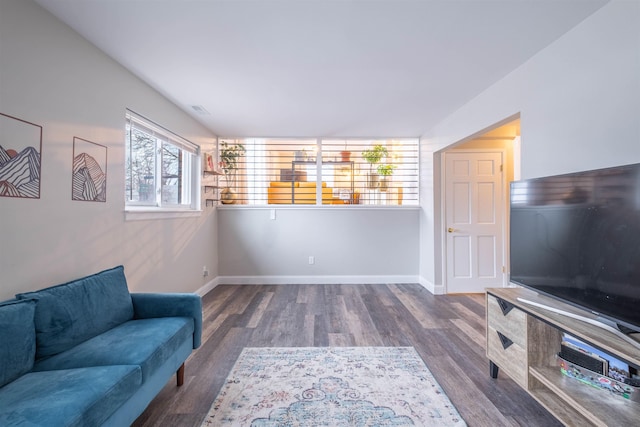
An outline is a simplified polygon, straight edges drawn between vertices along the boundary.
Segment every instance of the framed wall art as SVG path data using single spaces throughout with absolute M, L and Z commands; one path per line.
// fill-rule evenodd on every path
M 0 113 L 0 197 L 33 198 L 40 199 L 42 138 L 42 126 L 5 114 Z
M 107 147 L 78 137 L 74 137 L 73 142 L 73 162 L 72 185 L 72 200 L 83 201 L 87 201 L 106 202 L 106 193 L 107 177 L 106 173 L 107 161 Z
M 213 172 L 215 169 L 215 165 L 213 155 L 214 154 L 205 152 L 203 156 L 204 158 L 204 171 L 207 172 Z

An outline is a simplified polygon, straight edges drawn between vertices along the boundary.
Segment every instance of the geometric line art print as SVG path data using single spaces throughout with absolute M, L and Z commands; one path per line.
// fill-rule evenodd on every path
M 15 117 L 0 113 L 0 197 L 32 198 L 40 199 L 42 135 L 42 127 Z
M 73 162 L 72 185 L 72 200 L 106 202 L 106 183 L 107 147 L 78 137 L 74 137 L 73 142 Z

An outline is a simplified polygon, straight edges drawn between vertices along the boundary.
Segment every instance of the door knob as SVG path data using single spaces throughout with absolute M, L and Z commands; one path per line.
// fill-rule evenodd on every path
M 450 233 L 451 233 L 458 230 L 455 229 L 450 227 L 446 230 Z

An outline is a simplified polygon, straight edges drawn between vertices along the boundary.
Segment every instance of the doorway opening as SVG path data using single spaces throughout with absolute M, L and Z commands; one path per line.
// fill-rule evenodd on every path
M 503 287 L 509 285 L 509 182 L 520 179 L 520 116 L 517 114 L 478 132 L 436 153 L 434 165 L 436 169 L 434 188 L 436 192 L 436 223 L 436 257 L 436 281 L 440 281 L 444 293 L 483 293 L 486 287 Z M 467 169 L 474 177 L 460 179 L 460 173 L 464 174 Z

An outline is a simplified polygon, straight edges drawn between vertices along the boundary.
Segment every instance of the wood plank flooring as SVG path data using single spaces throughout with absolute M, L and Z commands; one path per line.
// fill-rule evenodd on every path
M 137 427 L 162 426 L 200 426 L 243 347 L 382 346 L 414 346 L 469 426 L 540 426 L 549 427 L 562 425 L 503 373 L 495 380 L 491 379 L 485 351 L 485 318 L 484 295 L 434 296 L 419 285 L 391 285 L 219 285 L 203 298 L 203 329 L 202 346 L 187 359 L 184 385 L 178 389 L 171 380 L 133 425 Z

